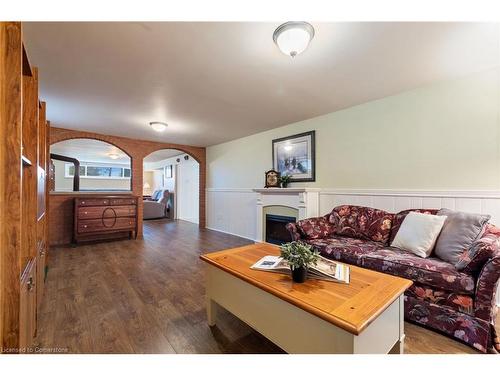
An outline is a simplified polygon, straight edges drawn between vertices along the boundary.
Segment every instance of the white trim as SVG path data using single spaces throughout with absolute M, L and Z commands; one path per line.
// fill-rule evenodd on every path
M 390 196 L 419 197 L 442 197 L 465 198 L 499 199 L 500 199 L 500 191 L 496 190 L 471 190 L 467 191 L 461 190 L 410 190 L 403 189 L 399 190 L 385 189 L 376 189 L 372 190 L 364 189 L 320 189 L 320 194 L 327 195 L 346 195 L 379 196 Z
M 48 193 L 51 195 L 131 195 L 134 193 L 130 190 L 128 191 L 120 191 L 122 190 L 115 191 L 111 190 L 93 191 L 75 191 L 69 190 L 71 191 L 52 191 Z
M 255 242 L 257 242 L 256 239 L 255 239 L 238 234 L 222 230 L 206 226 L 205 228 L 209 230 L 210 230 L 222 233 L 231 235 L 249 240 Z
M 500 199 L 500 190 L 425 190 L 403 189 L 343 189 L 321 188 L 312 188 L 306 187 L 304 188 L 244 188 L 206 188 L 206 192 L 264 192 L 262 191 L 283 193 L 290 192 L 316 191 L 323 195 L 344 195 L 399 196 L 411 197 L 415 196 L 430 197 L 442 197 L 465 198 Z
M 250 192 L 250 193 L 254 192 L 254 189 L 252 188 L 206 188 L 206 191 L 209 192 Z
M 253 189 L 254 192 L 268 194 L 293 194 L 309 192 L 319 192 L 322 190 L 319 188 L 259 188 L 257 189 Z

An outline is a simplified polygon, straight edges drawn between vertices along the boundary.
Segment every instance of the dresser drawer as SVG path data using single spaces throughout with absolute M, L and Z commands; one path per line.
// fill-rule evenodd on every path
M 78 219 L 99 219 L 104 218 L 123 217 L 136 216 L 136 206 L 130 206 L 120 206 L 106 207 L 102 206 L 88 207 L 79 207 L 77 215 L 78 215 Z
M 112 199 L 106 198 L 90 198 L 88 199 L 81 199 L 77 200 L 77 206 L 102 206 L 109 205 L 111 200 Z
M 136 199 L 132 198 L 114 198 L 110 199 L 110 205 L 136 205 Z
M 121 218 L 108 218 L 98 219 L 82 220 L 78 222 L 78 233 L 85 233 L 100 232 L 122 230 L 135 230 L 135 218 L 119 217 Z

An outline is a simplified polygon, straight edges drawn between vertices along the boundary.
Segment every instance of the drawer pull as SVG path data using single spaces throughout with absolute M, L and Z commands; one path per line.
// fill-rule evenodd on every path
M 87 225 L 82 226 L 85 228 L 87 228 Z

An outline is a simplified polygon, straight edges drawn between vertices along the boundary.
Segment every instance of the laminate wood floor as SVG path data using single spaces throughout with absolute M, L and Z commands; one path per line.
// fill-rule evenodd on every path
M 201 230 L 195 225 L 187 222 L 158 220 L 144 222 L 144 239 L 119 241 L 51 249 L 48 262 L 49 266 L 44 298 L 39 316 L 36 344 L 40 352 L 99 353 L 283 353 L 279 348 L 228 312 L 221 312 L 218 317 L 217 326 L 209 329 L 206 321 L 204 299 L 204 267 L 198 257 L 202 253 L 249 244 L 249 240 L 205 229 Z M 439 334 L 409 323 L 405 323 L 406 335 L 405 353 L 478 353 L 474 350 Z

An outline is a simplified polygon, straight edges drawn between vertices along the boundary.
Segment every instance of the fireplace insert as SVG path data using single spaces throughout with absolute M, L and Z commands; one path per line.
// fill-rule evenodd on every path
M 291 241 L 290 235 L 286 228 L 286 224 L 292 222 L 296 222 L 296 218 L 287 216 L 278 215 L 266 214 L 265 227 L 265 241 L 269 243 L 280 245 Z

